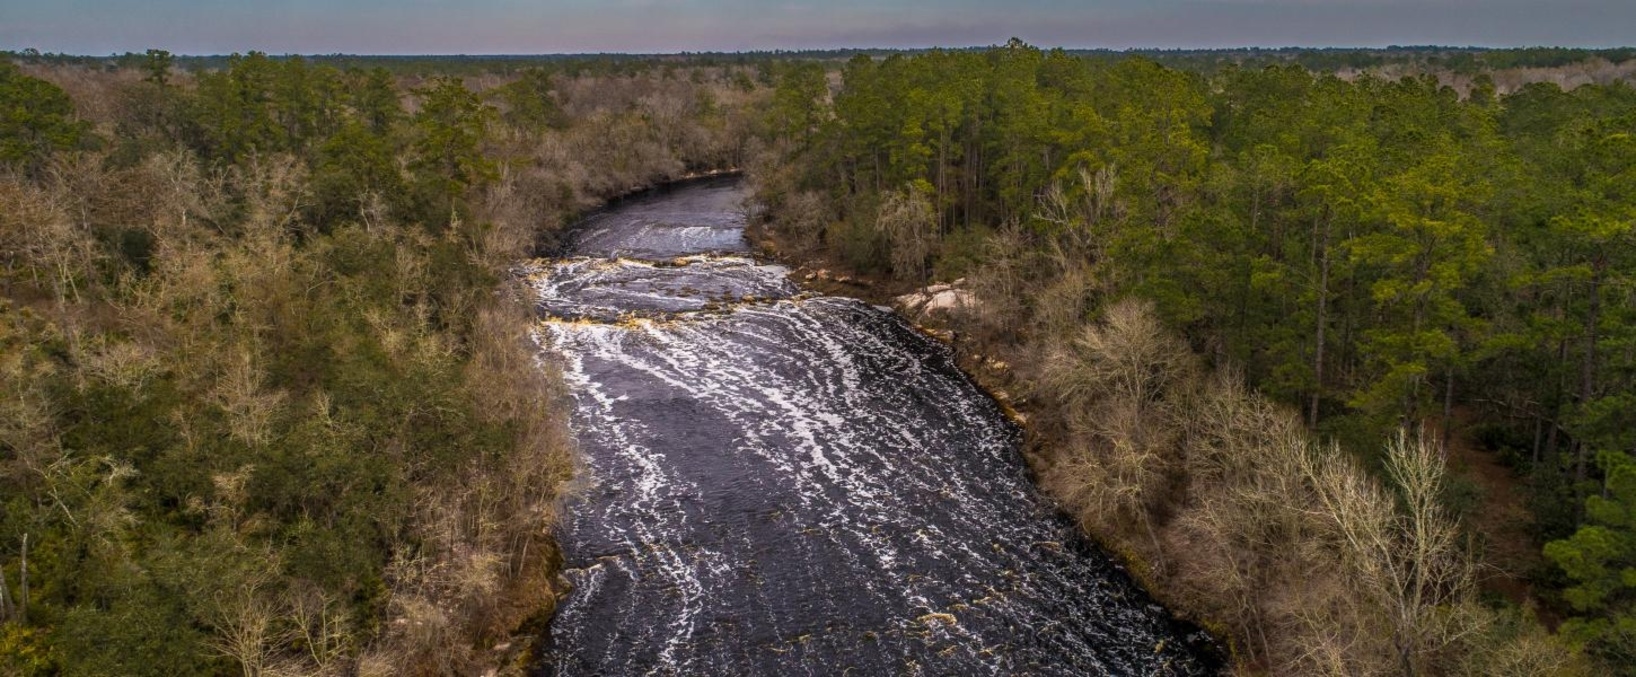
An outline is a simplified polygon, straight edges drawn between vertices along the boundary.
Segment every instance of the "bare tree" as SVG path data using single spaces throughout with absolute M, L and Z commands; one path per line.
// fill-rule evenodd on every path
M 894 273 L 922 283 L 927 279 L 926 263 L 936 242 L 936 213 L 925 188 L 912 184 L 903 190 L 890 192 L 884 198 L 877 217 L 876 227 L 887 236 L 890 243 L 890 258 Z
M 1445 471 L 1442 449 L 1422 431 L 1412 439 L 1407 431 L 1401 431 L 1388 447 L 1386 466 L 1402 504 L 1337 449 L 1311 457 L 1305 470 L 1321 502 L 1321 520 L 1327 523 L 1341 550 L 1341 557 L 1388 632 L 1396 655 L 1397 669 L 1404 675 L 1421 674 L 1432 654 L 1477 629 L 1450 611 L 1468 601 L 1475 587 L 1475 563 L 1470 553 L 1460 545 L 1457 524 L 1445 514 L 1440 503 Z
M 1150 303 L 1127 300 L 1108 306 L 1103 321 L 1086 327 L 1070 347 L 1054 351 L 1042 375 L 1045 389 L 1063 402 L 1074 440 L 1057 476 L 1082 513 L 1098 515 L 1106 527 L 1129 521 L 1142 525 L 1153 545 L 1155 557 L 1162 554 L 1152 518 L 1169 497 L 1165 491 L 1179 463 L 1178 405 L 1187 400 L 1197 376 L 1197 362 L 1185 344 L 1164 329 Z

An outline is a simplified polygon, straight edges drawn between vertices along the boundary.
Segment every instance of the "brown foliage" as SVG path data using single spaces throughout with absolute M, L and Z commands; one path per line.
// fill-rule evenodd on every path
M 1148 532 L 1169 508 L 1171 488 L 1180 469 L 1177 420 L 1195 376 L 1195 360 L 1185 345 L 1162 329 L 1148 304 L 1125 300 L 1106 307 L 1102 323 L 1086 326 L 1070 345 L 1053 350 L 1043 363 L 1038 390 L 1060 401 L 1071 440 L 1048 479 L 1086 519 L 1096 519 L 1099 533 L 1135 521 Z
M 456 483 L 420 488 L 415 522 L 420 554 L 404 553 L 390 565 L 394 582 L 388 631 L 365 659 L 366 664 L 391 667 L 391 674 L 467 674 L 486 664 L 487 656 L 475 649 L 497 640 L 534 615 L 552 611 L 557 590 L 553 575 L 557 554 L 547 529 L 557 517 L 556 491 L 573 473 L 572 443 L 565 426 L 565 392 L 552 373 L 544 371 L 521 346 L 531 345 L 532 314 L 516 288 L 511 302 L 479 311 L 466 379 L 485 413 L 496 421 L 516 421 L 522 424 L 516 453 L 504 458 L 470 460 Z
M 1294 413 L 1250 391 L 1230 371 L 1210 375 L 1188 347 L 1158 321 L 1151 304 L 1127 299 L 1104 306 L 1100 321 L 1082 326 L 1064 342 L 1041 332 L 1034 347 L 1018 350 L 1018 374 L 1029 386 L 1042 427 L 1057 436 L 1041 460 L 1042 482 L 1100 539 L 1129 556 L 1157 590 L 1190 615 L 1215 622 L 1232 639 L 1241 669 L 1286 674 L 1374 675 L 1471 672 L 1477 665 L 1532 675 L 1579 670 L 1580 658 L 1528 623 L 1496 626 L 1494 613 L 1475 603 L 1475 556 L 1440 503 L 1446 465 L 1435 439 L 1403 433 L 1387 448 L 1385 477 L 1374 476 L 1336 447 L 1317 444 Z
M 464 198 L 470 208 L 437 233 L 402 221 L 387 206 L 362 212 L 363 223 L 309 223 L 315 193 L 308 157 L 262 152 L 233 163 L 207 165 L 170 138 L 134 157 L 94 152 L 58 153 L 33 177 L 0 175 L 0 483 L 36 508 L 35 523 L 62 522 L 107 581 L 76 583 L 118 596 L 122 586 L 144 584 L 139 556 L 211 566 L 183 605 L 203 640 L 182 650 L 250 674 L 475 674 L 513 657 L 489 648 L 498 642 L 526 651 L 508 635 L 554 608 L 558 554 L 549 530 L 557 514 L 558 490 L 575 469 L 565 395 L 550 366 L 537 362 L 533 314 L 525 289 L 488 285 L 579 212 L 617 194 L 693 171 L 739 165 L 759 94 L 728 87 L 718 73 L 687 81 L 657 77 L 566 79 L 570 121 L 565 129 L 501 131 L 486 151 L 501 169 L 500 179 Z M 322 584 L 290 575 L 275 517 L 248 497 L 280 452 L 305 460 L 354 454 L 339 407 L 299 359 L 365 361 L 376 360 L 360 378 L 447 376 L 438 406 L 469 409 L 488 433 L 481 451 L 450 447 L 415 456 L 406 429 L 427 413 L 411 401 L 401 421 L 382 421 L 366 450 L 390 463 L 429 456 L 445 464 L 434 470 L 411 468 L 405 515 L 370 515 L 392 526 L 392 560 L 376 573 L 385 585 L 375 606 L 360 605 L 353 582 Z M 133 393 L 138 401 L 162 383 L 169 401 L 142 425 L 175 431 L 179 455 L 206 463 L 239 455 L 205 471 L 175 511 L 191 523 L 186 554 L 136 552 L 151 519 L 128 488 L 139 475 L 125 451 L 87 458 L 65 443 L 61 391 Z M 125 124 L 117 102 L 148 86 L 131 75 L 52 66 L 41 73 L 64 86 L 104 134 Z M 449 269 L 467 275 L 458 283 L 438 276 Z M 165 480 L 162 469 L 140 475 L 142 481 Z

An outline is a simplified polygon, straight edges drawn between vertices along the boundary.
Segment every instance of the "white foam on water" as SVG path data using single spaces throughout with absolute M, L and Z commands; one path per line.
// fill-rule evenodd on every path
M 795 298 L 784 269 L 738 256 L 694 256 L 669 263 L 581 258 L 533 264 L 529 277 L 548 316 L 536 334 L 543 351 L 557 357 L 574 398 L 573 429 L 584 450 L 588 489 L 571 505 L 560 538 L 573 588 L 554 619 L 552 662 L 559 674 L 831 674 L 840 672 L 950 674 L 1197 674 L 1204 668 L 1169 635 L 1165 619 L 1035 491 L 1017 453 L 1017 434 L 994 403 L 954 368 L 946 347 L 926 339 L 890 312 L 848 299 Z M 639 242 L 661 249 L 710 240 L 719 213 L 696 228 L 650 204 L 640 224 L 604 218 L 580 242 Z M 657 312 L 651 320 L 628 320 L 637 311 Z
M 744 257 L 711 257 L 691 256 L 664 262 L 623 259 L 574 258 L 553 262 L 535 262 L 520 268 L 526 281 L 534 289 L 540 308 L 550 317 L 612 321 L 628 315 L 644 315 L 660 317 L 750 301 L 789 298 L 799 292 L 787 278 L 788 269 L 778 265 L 762 264 Z

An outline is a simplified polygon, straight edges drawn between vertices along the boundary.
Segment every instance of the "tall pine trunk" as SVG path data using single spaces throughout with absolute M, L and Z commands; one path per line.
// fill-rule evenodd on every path
M 1310 404 L 1309 419 L 1309 426 L 1315 429 L 1319 422 L 1319 410 L 1323 391 L 1324 377 L 1325 339 L 1327 319 L 1327 306 L 1330 263 L 1328 246 L 1330 219 L 1326 217 L 1322 221 L 1318 246 L 1320 278 L 1317 303 L 1315 335 L 1314 364 L 1314 381 Z
M 1589 290 L 1590 298 L 1584 333 L 1584 358 L 1581 364 L 1579 406 L 1582 408 L 1588 405 L 1594 397 L 1597 356 L 1597 339 L 1600 310 L 1600 289 L 1606 265 L 1606 258 L 1599 258 L 1593 265 L 1593 274 Z M 1587 447 L 1582 440 L 1575 439 L 1575 466 L 1576 495 L 1584 493 L 1577 487 L 1587 480 Z

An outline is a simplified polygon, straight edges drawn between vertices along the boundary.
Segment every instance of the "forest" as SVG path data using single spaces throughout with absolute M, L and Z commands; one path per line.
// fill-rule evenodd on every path
M 628 191 L 711 169 L 745 168 L 781 255 L 822 261 L 878 283 L 860 296 L 960 280 L 978 301 L 944 318 L 970 371 L 1029 420 L 1030 460 L 1042 485 L 1170 605 L 1225 639 L 1241 674 L 1629 674 L 1636 655 L 1636 157 L 1636 91 L 1620 80 L 1629 52 L 1557 50 L 1123 54 L 1046 51 L 1018 42 L 982 50 L 597 58 L 180 57 L 158 50 L 108 59 L 10 52 L 0 68 L 0 675 L 459 674 L 523 670 L 559 591 L 550 528 L 576 469 L 560 382 L 534 360 L 531 306 L 510 273 L 583 212 Z
M 773 154 L 752 169 L 773 237 L 789 258 L 814 257 L 901 290 L 956 281 L 975 298 L 943 320 L 975 374 L 1012 398 L 1030 422 L 1035 472 L 1099 539 L 1131 561 L 1163 598 L 1229 637 L 1242 670 L 1289 674 L 1630 674 L 1636 654 L 1636 340 L 1636 296 L 1636 91 L 1623 81 L 1565 89 L 1545 81 L 1500 89 L 1486 73 L 1452 86 L 1430 73 L 1407 77 L 1313 72 L 1295 63 L 1182 71 L 1145 58 L 1090 59 L 1015 42 L 992 50 L 851 58 L 836 75 L 806 63 L 782 71 L 770 111 Z M 1499 481 L 1477 476 L 1481 464 L 1498 468 Z
M 698 171 L 736 166 L 754 132 L 762 89 L 741 72 L 701 67 L 678 72 L 651 65 L 617 73 L 535 68 L 470 78 L 339 67 L 251 52 L 193 71 L 158 49 L 125 66 L 0 62 L 0 512 L 0 675 L 316 675 L 475 674 L 487 669 L 522 670 L 559 591 L 550 527 L 575 464 L 560 384 L 535 362 L 532 304 L 510 272 L 577 215 L 629 190 Z

